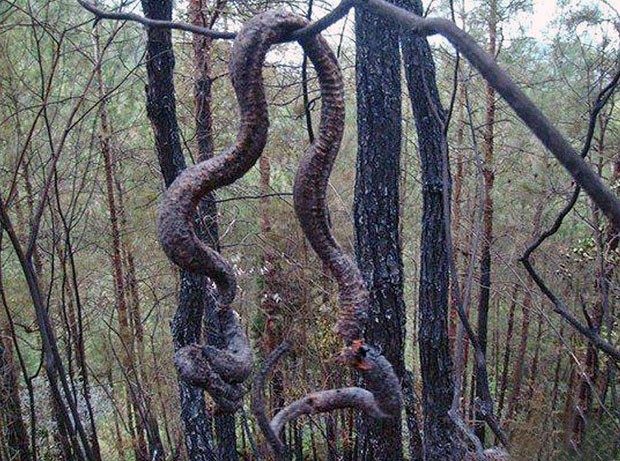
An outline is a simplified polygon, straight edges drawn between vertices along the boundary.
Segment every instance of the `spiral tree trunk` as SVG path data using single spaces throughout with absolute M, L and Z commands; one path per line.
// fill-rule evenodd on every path
M 176 115 L 175 95 L 173 81 L 174 58 L 170 29 L 149 29 L 147 43 L 147 111 L 154 132 L 158 159 L 166 187 L 168 187 L 186 166 L 182 152 Z M 180 409 L 188 458 L 199 461 L 216 461 L 218 457 L 213 447 L 211 428 L 212 419 L 206 408 L 203 391 L 179 379 Z M 206 279 L 202 276 L 192 274 L 186 271 L 180 271 L 180 291 L 177 311 L 171 324 L 174 346 L 177 350 L 190 344 L 201 342 L 203 317 L 205 309 L 205 301 L 209 296 Z M 162 1 L 142 0 L 142 6 L 146 17 L 154 19 L 172 19 L 172 1 Z

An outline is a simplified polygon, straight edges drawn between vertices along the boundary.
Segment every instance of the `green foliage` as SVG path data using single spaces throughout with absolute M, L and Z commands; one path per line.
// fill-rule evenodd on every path
M 93 73 L 97 59 L 90 16 L 73 1 L 17 0 L 0 18 L 0 191 L 22 244 L 26 244 L 37 206 L 43 210 L 36 254 L 40 261 L 40 281 L 61 350 L 80 393 L 70 312 L 79 314 L 96 410 L 95 418 L 104 459 L 119 459 L 118 452 L 132 451 L 126 404 L 129 398 L 120 358 L 123 352 L 111 262 L 112 246 L 104 170 L 99 141 L 102 102 Z M 530 401 L 523 401 L 511 421 L 501 416 L 513 439 L 515 459 L 613 459 L 619 456 L 616 448 L 618 425 L 611 388 L 603 401 L 595 404 L 579 453 L 566 451 L 576 386 L 586 361 L 587 343 L 560 320 L 527 278 L 518 260 L 527 244 L 551 224 L 573 190 L 567 175 L 500 100 L 496 124 L 492 303 L 488 360 L 492 395 L 499 393 L 512 285 L 531 295 L 529 340 L 526 346 L 524 387 L 532 389 Z M 268 319 L 260 301 L 270 295 L 278 308 L 274 319 L 280 335 L 294 342 L 294 352 L 281 363 L 286 402 L 313 390 L 350 382 L 350 377 L 331 360 L 340 346 L 332 332 L 338 305 L 335 287 L 304 239 L 295 219 L 290 194 L 297 166 L 307 144 L 303 104 L 300 97 L 299 52 L 289 48 L 271 54 L 264 76 L 269 83 L 271 130 L 266 155 L 270 162 L 269 194 L 284 193 L 263 201 L 258 167 L 237 183 L 217 192 L 221 244 L 225 257 L 235 265 L 240 287 L 236 305 L 261 357 Z M 139 367 L 170 452 L 179 445 L 182 433 L 169 325 L 177 304 L 177 275 L 160 250 L 155 231 L 156 206 L 163 187 L 144 103 L 144 32 L 138 25 L 104 21 L 96 25 L 104 50 L 101 66 L 117 175 L 124 191 L 124 245 L 133 250 L 140 306 L 137 320 L 145 332 Z M 498 60 L 579 149 L 583 140 L 594 98 L 618 68 L 618 41 L 611 28 L 610 12 L 601 5 L 561 0 L 557 31 L 544 38 L 523 36 L 520 21 L 531 14 L 532 2 L 501 2 L 503 38 Z M 593 213 L 590 201 L 583 195 L 556 235 L 534 255 L 535 266 L 580 319 L 583 302 L 593 318 L 601 305 L 600 266 L 612 268 L 609 307 L 600 330 L 607 340 L 617 345 L 618 254 L 607 239 L 607 224 Z M 467 87 L 473 125 L 470 129 L 465 102 L 457 95 L 449 133 L 452 178 L 462 166 L 460 215 L 453 229 L 459 274 L 464 285 L 471 264 L 477 267 L 480 220 L 481 172 L 471 133 L 480 147 L 483 138 L 485 85 L 462 60 L 459 84 Z M 421 202 L 419 160 L 410 107 L 404 107 L 401 197 L 401 228 L 406 280 L 405 299 L 408 309 L 406 362 L 416 374 L 419 369 L 416 340 Z M 333 173 L 328 196 L 334 233 L 348 253 L 354 252 L 351 211 L 355 176 L 354 49 L 347 28 L 340 58 L 347 83 L 347 124 L 343 148 Z M 27 377 L 40 373 L 42 364 L 40 341 L 29 292 L 16 256 L 4 234 L 1 244 L 1 281 L 7 304 L 0 309 L 0 331 L 9 338 L 6 312 L 10 313 Z M 237 122 L 236 103 L 226 74 L 231 44 L 214 41 L 212 59 L 214 139 L 217 154 L 233 141 Z M 189 164 L 196 158 L 191 34 L 175 31 L 177 109 L 184 151 Z M 617 156 L 620 145 L 620 125 L 613 99 L 602 114 L 588 159 L 610 185 L 618 189 Z M 42 459 L 58 459 L 49 409 L 42 408 L 49 399 L 45 380 L 37 377 L 35 414 L 42 421 L 36 434 Z M 447 104 L 453 92 L 454 52 L 442 43 L 433 43 L 443 101 Z M 486 39 L 487 2 L 475 2 L 465 19 L 468 30 L 483 44 Z M 519 293 L 508 372 L 508 394 L 513 390 L 514 362 L 526 308 Z M 326 445 L 309 437 L 314 424 L 303 420 L 303 445 L 307 453 L 318 444 L 319 458 Z M 479 288 L 475 270 L 468 301 L 473 325 Z M 20 394 L 28 420 L 26 381 L 20 369 Z M 241 18 L 230 11 L 225 26 L 235 28 Z M 267 252 L 275 279 L 265 282 Z M 263 214 L 271 219 L 271 229 L 265 233 L 261 226 Z M 311 113 L 316 128 L 320 106 L 318 100 Z M 606 371 L 607 360 L 599 353 L 599 371 Z M 59 160 L 52 176 L 47 172 L 55 155 Z M 39 202 L 49 180 L 49 199 Z M 537 375 L 531 372 L 535 355 L 539 357 Z M 311 98 L 317 97 L 316 82 L 311 81 Z

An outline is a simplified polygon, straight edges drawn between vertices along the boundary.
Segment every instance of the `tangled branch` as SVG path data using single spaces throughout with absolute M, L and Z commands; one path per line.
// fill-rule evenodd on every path
M 186 169 L 168 189 L 159 208 L 158 221 L 158 237 L 167 256 L 183 269 L 210 277 L 216 285 L 218 294 L 218 313 L 224 329 L 225 347 L 221 350 L 208 345 L 190 345 L 178 351 L 174 361 L 184 380 L 208 390 L 220 412 L 233 412 L 240 406 L 245 389 L 243 383 L 251 372 L 252 360 L 251 349 L 235 313 L 229 308 L 235 296 L 236 282 L 233 270 L 220 254 L 206 245 L 196 236 L 193 226 L 193 216 L 201 197 L 240 178 L 256 163 L 265 146 L 269 124 L 262 71 L 266 53 L 272 45 L 282 41 L 308 24 L 306 19 L 278 10 L 265 12 L 248 21 L 236 37 L 230 69 L 233 85 L 239 106 L 241 120 L 235 143 L 223 153 Z M 342 75 L 334 55 L 325 40 L 318 34 L 299 40 L 306 54 L 315 67 L 321 90 L 322 106 L 319 132 L 302 162 L 295 181 L 294 194 L 295 209 L 303 230 L 314 249 L 330 270 L 338 282 L 342 312 L 337 328 L 345 344 L 338 361 L 360 370 L 369 390 L 354 387 L 316 392 L 283 409 L 269 424 L 262 401 L 262 388 L 266 374 L 284 350 L 279 348 L 268 362 L 265 370 L 258 374 L 253 402 L 254 411 L 276 455 L 284 451 L 278 435 L 286 423 L 302 415 L 344 408 L 359 408 L 376 417 L 390 417 L 399 413 L 402 399 L 399 382 L 389 362 L 376 350 L 363 342 L 363 326 L 369 302 L 367 293 L 359 269 L 343 252 L 331 234 L 328 223 L 325 198 L 328 179 L 339 148 L 344 128 L 344 100 Z
M 234 412 L 240 404 L 245 391 L 243 384 L 251 372 L 252 356 L 250 345 L 240 325 L 236 314 L 230 310 L 237 286 L 233 269 L 218 252 L 204 244 L 196 235 L 193 225 L 193 217 L 200 199 L 216 189 L 230 184 L 240 178 L 256 163 L 266 145 L 269 122 L 262 73 L 266 53 L 273 44 L 277 43 L 293 31 L 305 26 L 306 21 L 281 11 L 272 11 L 260 16 L 267 27 L 260 21 L 251 21 L 240 31 L 234 43 L 230 71 L 239 108 L 241 121 L 235 143 L 223 153 L 186 169 L 168 189 L 160 205 L 158 217 L 158 235 L 164 251 L 173 262 L 185 270 L 208 276 L 216 284 L 218 296 L 218 313 L 223 326 L 225 343 L 223 350 L 208 346 L 191 345 L 181 349 L 176 353 L 175 362 L 182 377 L 191 383 L 202 387 L 210 393 L 219 411 Z

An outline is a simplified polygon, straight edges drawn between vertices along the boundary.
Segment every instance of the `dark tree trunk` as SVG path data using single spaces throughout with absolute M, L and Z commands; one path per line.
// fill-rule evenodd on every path
M 408 452 L 410 461 L 424 461 L 424 450 L 420 424 L 417 415 L 413 374 L 410 370 L 406 370 L 404 379 L 403 380 L 403 393 L 405 400 L 406 422 L 409 434 L 409 448 Z
M 445 117 L 437 89 L 434 63 L 429 45 L 426 38 L 416 36 L 408 31 L 401 36 L 406 79 L 416 125 L 422 172 L 423 204 L 419 299 L 419 348 L 423 389 L 424 429 L 424 441 L 425 459 L 434 460 L 460 460 L 464 458 L 464 449 L 460 441 L 457 427 L 448 414 L 452 402 L 454 387 L 448 337 L 449 256 L 447 250 L 447 232 L 443 206 L 450 201 L 444 199 L 444 191 L 450 192 L 450 184 L 443 185 L 444 171 L 449 171 L 444 158 L 444 136 L 443 132 Z M 403 7 L 419 15 L 423 13 L 421 0 L 402 0 Z
M 502 370 L 499 393 L 497 414 L 499 418 L 501 416 L 504 405 L 508 379 L 508 370 L 510 362 L 510 358 L 512 351 L 512 340 L 514 328 L 514 319 L 518 296 L 519 284 L 515 284 L 512 293 L 511 302 L 509 310 L 507 329 L 502 364 Z
M 399 232 L 399 187 L 401 140 L 401 99 L 399 37 L 398 30 L 385 20 L 362 9 L 356 9 L 356 59 L 357 95 L 358 150 L 354 205 L 356 244 L 356 257 L 370 294 L 371 302 L 365 337 L 370 343 L 379 347 L 390 362 L 401 382 L 404 376 L 404 339 L 405 309 L 403 297 L 403 267 Z M 361 426 L 361 460 L 402 460 L 401 416 L 384 421 L 364 417 Z
M 174 56 L 172 46 L 170 30 L 150 28 L 148 32 L 147 51 L 147 66 L 148 84 L 146 88 L 147 98 L 147 111 L 154 132 L 159 163 L 166 187 L 170 185 L 186 165 L 181 148 L 176 112 L 175 93 L 173 83 Z M 179 380 L 181 415 L 188 458 L 197 461 L 214 461 L 218 459 L 212 447 L 211 417 L 207 411 L 202 390 Z M 206 279 L 181 270 L 179 301 L 177 311 L 171 325 L 175 350 L 193 343 L 201 343 L 203 314 L 205 309 L 205 300 L 210 299 Z M 170 20 L 172 13 L 172 1 L 141 0 L 142 5 L 146 18 Z
M 484 130 L 484 164 L 483 168 L 484 184 L 483 236 L 482 241 L 480 268 L 480 287 L 478 307 L 478 327 L 477 332 L 480 351 L 486 363 L 487 347 L 488 315 L 489 308 L 491 281 L 491 249 L 493 241 L 493 199 L 492 194 L 494 179 L 493 159 L 494 155 L 494 130 L 496 105 L 494 88 L 487 84 L 486 89 L 486 124 Z M 497 0 L 490 0 L 489 5 L 489 16 L 488 20 L 489 32 L 488 53 L 494 56 L 496 52 Z M 475 393 L 476 397 L 484 401 L 486 393 L 485 388 L 486 383 L 481 373 L 484 371 L 475 366 L 476 378 L 476 386 Z M 485 430 L 484 417 L 477 411 L 476 416 L 476 435 L 484 446 Z
M 194 58 L 196 77 L 194 92 L 195 102 L 195 116 L 196 136 L 198 143 L 198 161 L 204 161 L 214 156 L 212 104 L 212 88 L 211 65 L 212 39 L 195 34 L 193 38 Z M 219 251 L 219 232 L 217 218 L 216 196 L 212 193 L 206 196 L 201 200 L 195 222 L 195 227 L 199 236 L 205 243 Z M 215 433 L 218 444 L 218 454 L 220 459 L 233 461 L 237 459 L 236 445 L 235 422 L 233 415 L 215 416 Z M 201 278 L 207 296 L 203 296 L 205 321 L 207 326 L 206 337 L 208 343 L 218 346 L 223 346 L 220 324 L 216 314 L 216 306 L 211 284 L 207 279 Z M 191 0 L 190 5 L 190 17 L 193 24 L 203 27 L 212 27 L 220 13 L 220 9 L 225 5 L 225 0 L 217 2 L 218 7 L 213 7 L 214 11 L 208 11 L 209 3 L 205 0 Z

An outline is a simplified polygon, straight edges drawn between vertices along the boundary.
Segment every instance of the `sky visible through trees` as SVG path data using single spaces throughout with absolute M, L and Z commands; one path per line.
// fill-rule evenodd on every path
M 0 295 L 0 460 L 349 460 L 604 460 L 620 458 L 619 236 L 620 124 L 617 105 L 620 82 L 620 11 L 607 0 L 393 0 L 250 0 L 97 2 L 94 14 L 73 0 L 18 0 L 0 5 Z M 274 13 L 251 19 L 277 7 L 314 21 L 342 12 L 323 33 L 333 57 L 322 41 L 305 41 L 308 56 L 294 43 L 272 45 L 264 65 L 256 59 L 272 40 L 289 40 L 304 20 Z M 235 33 L 251 21 L 238 41 L 139 24 L 140 18 L 171 21 Z M 106 12 L 135 14 L 139 18 L 98 18 Z M 261 69 L 269 122 L 262 102 Z M 411 28 L 448 36 L 413 34 Z

